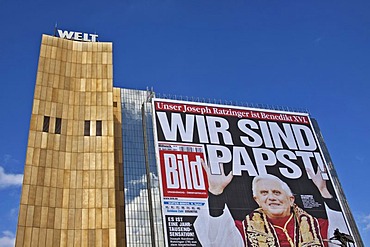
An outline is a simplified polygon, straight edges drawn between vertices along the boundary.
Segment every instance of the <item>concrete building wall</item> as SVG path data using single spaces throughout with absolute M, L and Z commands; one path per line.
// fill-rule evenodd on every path
M 113 88 L 113 98 L 114 120 L 114 128 L 115 138 L 114 142 L 115 178 L 116 200 L 116 207 L 117 229 L 117 246 L 126 246 L 127 242 L 126 237 L 126 226 L 125 209 L 124 204 L 125 200 L 124 196 L 124 192 L 123 161 L 123 154 L 122 131 L 122 114 L 120 88 Z
M 119 108 L 114 108 L 114 99 L 119 101 L 119 95 L 113 93 L 112 43 L 79 42 L 43 35 L 40 53 L 29 134 L 16 242 L 16 246 L 115 246 L 124 244 L 123 220 L 119 204 L 123 204 L 123 186 L 119 180 L 122 175 L 122 158 L 119 133 L 115 136 L 120 119 Z M 115 157 L 115 142 L 117 145 Z

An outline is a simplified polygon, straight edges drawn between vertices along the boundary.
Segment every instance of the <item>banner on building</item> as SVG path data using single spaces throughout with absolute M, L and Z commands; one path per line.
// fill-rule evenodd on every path
M 287 243 L 297 246 L 328 246 L 329 240 L 333 235 L 335 229 L 348 233 L 348 229 L 322 152 L 308 114 L 199 103 L 153 99 L 157 159 L 159 168 L 163 217 L 164 221 L 166 242 L 167 246 L 277 246 Z

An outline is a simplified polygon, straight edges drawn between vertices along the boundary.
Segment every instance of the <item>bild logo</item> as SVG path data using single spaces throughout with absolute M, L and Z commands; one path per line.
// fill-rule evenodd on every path
M 205 186 L 202 168 L 201 163 L 201 158 L 199 155 L 195 156 L 195 161 L 189 161 L 188 155 L 174 154 L 164 154 L 164 162 L 166 174 L 166 180 L 168 189 L 173 189 L 206 190 Z

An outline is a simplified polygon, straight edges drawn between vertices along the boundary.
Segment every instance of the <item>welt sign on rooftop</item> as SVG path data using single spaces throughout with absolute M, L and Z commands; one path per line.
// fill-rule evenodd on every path
M 166 246 L 170 247 L 257 246 L 337 246 L 343 238 L 352 241 L 350 246 L 363 246 L 361 239 L 322 138 L 316 121 L 307 113 L 185 101 L 157 97 L 154 91 L 119 88 L 113 86 L 112 42 L 97 42 L 98 35 L 75 31 L 57 30 L 57 36 L 42 35 L 30 125 L 16 240 L 16 246 Z
M 98 35 L 96 34 L 92 34 L 79 32 L 71 31 L 65 31 L 58 29 L 57 31 L 60 38 L 62 38 L 79 41 L 87 41 L 96 42 L 98 37 Z

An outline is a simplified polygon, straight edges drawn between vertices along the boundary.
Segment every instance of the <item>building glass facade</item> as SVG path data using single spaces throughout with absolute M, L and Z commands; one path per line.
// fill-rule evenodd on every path
M 121 89 L 122 125 L 123 149 L 123 159 L 125 202 L 126 227 L 127 239 L 127 246 L 163 246 L 163 232 L 161 214 L 159 199 L 159 189 L 158 176 L 155 158 L 154 147 L 151 103 L 149 101 L 151 93 L 147 91 L 134 90 L 130 89 Z

